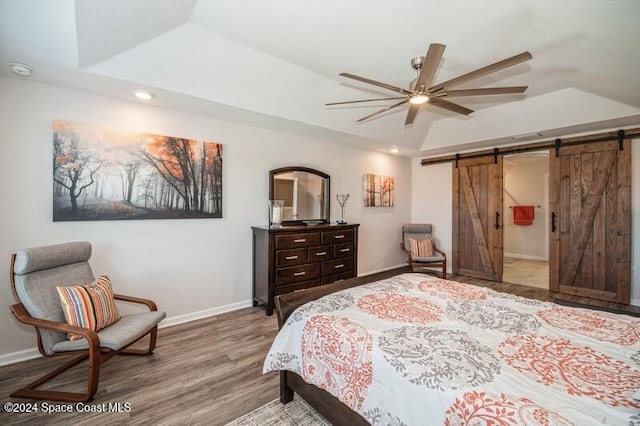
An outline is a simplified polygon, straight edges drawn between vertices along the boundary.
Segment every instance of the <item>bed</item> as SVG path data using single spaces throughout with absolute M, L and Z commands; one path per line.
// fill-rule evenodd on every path
M 640 397 L 636 393 L 640 387 L 640 318 L 564 306 L 502 293 L 489 289 L 420 274 L 404 274 L 363 285 L 358 279 L 280 297 L 275 303 L 281 328 L 265 360 L 264 373 L 280 371 L 280 400 L 286 404 L 296 392 L 333 424 L 448 425 L 486 424 L 575 425 L 605 424 L 640 425 Z

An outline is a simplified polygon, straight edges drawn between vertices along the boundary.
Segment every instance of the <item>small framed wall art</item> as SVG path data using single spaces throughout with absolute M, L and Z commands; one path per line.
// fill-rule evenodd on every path
M 388 176 L 372 174 L 365 174 L 363 177 L 363 191 L 364 207 L 394 207 L 395 189 L 395 180 L 393 176 Z

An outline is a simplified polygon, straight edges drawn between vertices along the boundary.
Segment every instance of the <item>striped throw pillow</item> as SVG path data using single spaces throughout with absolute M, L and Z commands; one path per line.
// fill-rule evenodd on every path
M 79 286 L 58 286 L 57 290 L 64 313 L 65 319 L 68 324 L 97 331 L 102 329 L 118 321 L 120 318 L 114 298 L 110 280 L 106 275 L 98 278 L 91 284 Z M 68 340 L 77 340 L 83 337 L 79 335 L 69 333 Z
M 432 239 L 428 238 L 420 240 L 409 238 L 410 248 L 412 258 L 423 257 L 430 257 L 434 256 L 434 245 Z

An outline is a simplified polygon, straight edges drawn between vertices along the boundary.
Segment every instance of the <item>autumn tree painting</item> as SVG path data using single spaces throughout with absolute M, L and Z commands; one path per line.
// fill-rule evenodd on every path
M 63 121 L 55 121 L 53 128 L 54 153 L 53 158 L 53 221 L 195 218 L 222 218 L 222 144 L 196 141 L 192 139 L 104 129 Z
M 393 176 L 386 176 L 371 174 L 365 174 L 363 178 L 363 189 L 364 207 L 393 207 L 394 205 L 395 180 Z

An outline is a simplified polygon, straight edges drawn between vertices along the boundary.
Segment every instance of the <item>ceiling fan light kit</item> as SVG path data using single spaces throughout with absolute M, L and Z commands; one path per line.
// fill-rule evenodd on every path
M 528 86 L 481 88 L 450 90 L 452 88 L 481 77 L 513 66 L 532 59 L 531 53 L 524 52 L 470 72 L 436 85 L 431 85 L 436 71 L 441 61 L 445 48 L 443 44 L 433 43 L 429 47 L 425 56 L 419 56 L 411 59 L 411 66 L 417 71 L 417 78 L 410 86 L 409 90 L 374 80 L 348 73 L 340 73 L 341 76 L 396 92 L 402 96 L 328 103 L 324 105 L 328 106 L 388 100 L 402 100 L 397 103 L 386 107 L 359 119 L 355 122 L 361 122 L 371 119 L 399 106 L 409 103 L 409 108 L 405 121 L 405 125 L 412 124 L 421 106 L 427 104 L 464 115 L 472 114 L 473 110 L 444 99 L 456 97 L 493 95 L 502 94 L 520 94 L 525 92 Z
M 417 93 L 419 94 L 412 95 L 409 100 L 410 103 L 414 105 L 420 105 L 425 103 L 429 101 L 429 96 L 425 95 L 427 94 Z

